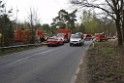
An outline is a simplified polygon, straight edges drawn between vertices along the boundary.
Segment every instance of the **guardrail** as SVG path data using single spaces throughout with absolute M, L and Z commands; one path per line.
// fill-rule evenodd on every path
M 29 47 L 27 48 L 34 46 L 46 45 L 44 44 L 46 43 L 42 43 L 38 44 L 32 44 L 20 45 L 11 46 L 5 47 L 0 47 L 0 51 L 5 52 L 6 50 L 13 49 L 17 49 L 23 47 Z

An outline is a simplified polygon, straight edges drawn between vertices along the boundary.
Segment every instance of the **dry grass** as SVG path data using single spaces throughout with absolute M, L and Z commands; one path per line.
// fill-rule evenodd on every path
M 81 66 L 81 69 L 79 74 L 78 75 L 77 82 L 75 83 L 124 83 L 124 46 L 118 47 L 117 47 L 115 43 L 111 42 L 100 42 L 98 43 L 97 43 L 95 47 L 90 47 L 87 54 L 84 58 L 84 62 Z

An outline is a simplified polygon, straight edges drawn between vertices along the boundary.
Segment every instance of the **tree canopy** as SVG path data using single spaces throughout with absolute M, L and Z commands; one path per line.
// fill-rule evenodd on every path
M 0 32 L 2 35 L 0 39 L 0 43 L 1 45 L 0 46 L 8 46 L 11 42 L 13 39 L 12 40 L 13 36 L 13 32 L 14 34 L 12 23 L 9 18 L 10 14 L 12 13 L 12 9 L 8 10 L 7 12 L 6 7 L 6 6 L 4 2 L 1 0 L 0 1 Z
M 110 17 L 114 20 L 116 24 L 116 28 L 118 37 L 118 45 L 122 45 L 123 44 L 122 37 L 124 36 L 124 31 L 122 34 L 122 31 L 124 28 L 122 25 L 124 25 L 124 22 L 122 21 L 124 16 L 124 0 L 99 0 L 101 1 L 97 0 L 70 0 L 71 4 L 73 4 L 79 7 L 85 8 L 98 9 L 102 10 L 104 15 L 106 14 L 106 15 Z M 122 30 L 121 28 L 122 26 Z M 122 35 L 123 33 L 123 36 Z
M 57 16 L 53 19 L 53 23 L 51 23 L 59 27 L 59 28 L 66 29 L 64 28 L 73 29 L 76 27 L 74 26 L 76 19 L 76 15 L 74 14 L 78 11 L 76 10 L 75 10 L 70 13 L 69 13 L 65 10 L 63 9 L 58 12 L 58 16 Z

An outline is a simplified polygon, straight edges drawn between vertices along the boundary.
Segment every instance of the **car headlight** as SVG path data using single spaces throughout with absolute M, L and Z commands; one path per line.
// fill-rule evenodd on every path
M 81 40 L 78 41 L 81 42 Z

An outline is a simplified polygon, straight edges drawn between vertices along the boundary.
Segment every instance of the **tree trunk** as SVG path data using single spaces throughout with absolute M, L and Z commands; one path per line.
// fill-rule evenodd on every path
M 124 9 L 123 12 L 123 18 L 121 18 L 122 20 L 122 29 L 123 39 L 123 43 L 124 41 Z
M 122 38 L 122 34 L 121 30 L 120 21 L 118 17 L 116 20 L 116 26 L 118 39 L 118 46 L 119 46 L 123 45 Z
M 123 39 L 122 39 L 124 43 L 124 22 L 122 25 L 122 34 L 123 38 L 122 36 Z

